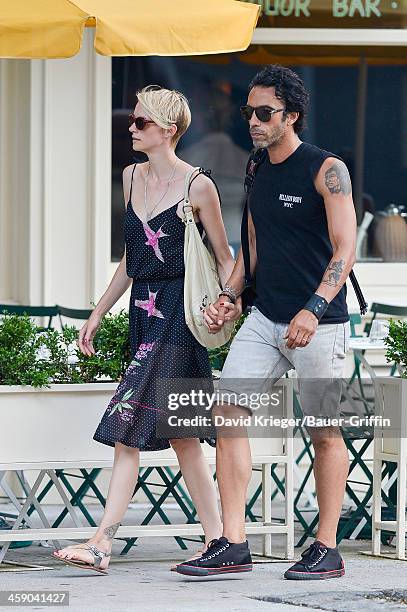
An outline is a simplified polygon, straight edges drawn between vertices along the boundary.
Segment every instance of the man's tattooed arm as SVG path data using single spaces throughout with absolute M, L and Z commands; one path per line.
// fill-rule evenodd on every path
M 120 525 L 120 522 L 117 523 L 104 529 L 104 535 L 105 535 L 107 539 L 113 539 Z
M 334 157 L 330 157 L 325 160 L 315 178 L 315 187 L 318 193 L 322 196 L 327 218 L 329 237 L 332 249 L 330 261 L 324 262 L 325 271 L 322 276 L 320 283 L 315 292 L 330 303 L 341 290 L 355 262 L 356 232 L 357 228 L 355 210 L 352 195 L 352 188 L 348 170 L 343 162 Z
M 333 194 L 338 194 L 342 193 L 345 195 L 349 195 L 351 192 L 351 183 L 349 173 L 344 163 L 338 161 L 338 162 L 332 164 L 325 172 L 325 184 L 329 191 Z
M 325 273 L 323 278 L 322 283 L 330 286 L 337 287 L 340 282 L 342 273 L 343 273 L 345 265 L 345 261 L 342 259 L 336 260 L 331 260 Z
M 342 251 L 342 254 L 334 254 L 325 271 L 319 286 L 316 291 L 316 294 L 326 299 L 329 303 L 337 294 L 345 283 L 353 264 L 353 260 L 351 256 L 348 257 L 346 253 Z

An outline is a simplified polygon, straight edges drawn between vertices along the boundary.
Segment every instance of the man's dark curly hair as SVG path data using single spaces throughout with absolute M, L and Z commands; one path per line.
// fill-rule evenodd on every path
M 249 84 L 249 92 L 254 87 L 275 87 L 275 96 L 284 103 L 286 111 L 282 114 L 285 116 L 290 112 L 298 112 L 299 116 L 293 126 L 295 132 L 299 133 L 306 127 L 306 123 L 305 119 L 309 100 L 309 95 L 304 86 L 303 82 L 297 74 L 289 68 L 277 64 L 265 66 L 260 72 L 258 72 Z

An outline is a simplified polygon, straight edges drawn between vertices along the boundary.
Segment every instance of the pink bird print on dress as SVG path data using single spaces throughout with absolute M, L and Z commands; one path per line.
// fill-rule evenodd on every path
M 162 231 L 162 225 L 157 232 L 154 232 L 147 223 L 143 222 L 143 226 L 145 234 L 147 238 L 146 245 L 152 247 L 156 256 L 160 261 L 164 262 L 164 259 L 160 250 L 158 242 L 160 238 L 169 236 Z
M 134 304 L 139 307 L 147 311 L 148 317 L 153 316 L 160 318 L 165 318 L 163 314 L 156 308 L 155 302 L 156 296 L 158 292 L 154 293 L 149 290 L 149 300 L 135 300 Z

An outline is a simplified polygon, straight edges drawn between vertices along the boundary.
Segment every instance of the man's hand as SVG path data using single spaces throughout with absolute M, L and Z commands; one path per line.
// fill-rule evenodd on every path
M 316 331 L 319 322 L 316 316 L 308 310 L 303 309 L 297 313 L 297 314 L 291 321 L 287 330 L 287 334 L 283 337 L 287 339 L 286 347 L 290 349 L 294 349 L 298 347 L 304 347 L 309 344 Z
M 236 321 L 241 316 L 242 310 L 242 302 L 240 297 L 236 299 L 236 304 L 231 303 L 228 297 L 221 295 L 215 303 L 208 306 L 203 315 L 205 323 L 210 333 L 215 333 L 219 332 L 225 322 Z

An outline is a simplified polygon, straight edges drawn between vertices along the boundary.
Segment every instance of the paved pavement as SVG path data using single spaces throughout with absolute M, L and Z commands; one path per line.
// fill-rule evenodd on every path
M 401 610 L 407 612 L 407 562 L 363 556 L 360 551 L 369 551 L 370 541 L 344 541 L 341 550 L 345 561 L 346 573 L 343 578 L 314 582 L 294 582 L 283 579 L 283 573 L 288 566 L 287 562 L 256 562 L 253 573 L 205 579 L 185 577 L 169 571 L 170 564 L 187 556 L 178 546 L 174 539 L 164 538 L 141 538 L 125 557 L 118 556 L 124 544 L 116 540 L 113 550 L 113 556 L 107 576 L 63 565 L 51 556 L 52 549 L 36 545 L 21 549 L 8 551 L 7 560 L 41 565 L 41 570 L 18 570 L 12 566 L 0 566 L 0 590 L 25 590 L 68 591 L 70 599 L 69 609 L 73 611 L 92 610 L 96 612 L 112 611 L 165 612 L 180 612 L 187 610 L 233 611 L 288 612 L 295 610 L 325 610 L 343 612 L 366 610 L 370 612 Z M 283 541 L 280 536 L 275 536 L 275 555 L 281 554 Z M 254 535 L 250 540 L 252 551 L 260 550 L 260 538 Z M 46 610 L 40 603 L 27 609 Z M 14 606 L 3 609 L 24 610 L 28 607 Z M 190 542 L 190 552 L 195 551 L 199 545 Z M 131 510 L 133 522 L 138 510 Z

